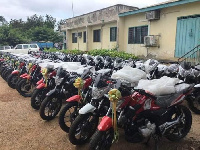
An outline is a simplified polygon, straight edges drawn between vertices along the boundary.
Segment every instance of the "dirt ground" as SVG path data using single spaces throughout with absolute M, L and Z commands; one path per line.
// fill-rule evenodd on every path
M 68 135 L 60 129 L 58 122 L 58 118 L 48 122 L 41 119 L 39 115 L 38 111 L 33 110 L 30 105 L 30 98 L 25 98 L 19 95 L 17 91 L 8 87 L 7 83 L 0 77 L 0 150 L 84 150 L 88 149 L 88 145 L 80 146 L 74 146 L 70 143 L 68 139 Z M 193 123 L 192 128 L 190 132 L 185 139 L 179 142 L 171 142 L 163 138 L 159 144 L 159 150 L 189 150 L 200 149 L 200 116 L 193 114 Z M 137 144 L 129 143 L 124 140 L 123 132 L 121 132 L 119 142 L 113 145 L 111 149 L 114 150 L 130 150 L 128 149 L 145 150 L 154 149 L 154 142 L 155 141 L 151 140 L 148 146 L 142 143 Z

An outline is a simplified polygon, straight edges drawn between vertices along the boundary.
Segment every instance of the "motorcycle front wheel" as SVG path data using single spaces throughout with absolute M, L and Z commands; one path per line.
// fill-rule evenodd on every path
M 68 133 L 69 133 L 69 130 L 72 123 L 74 121 L 78 114 L 79 109 L 78 106 L 78 102 L 68 102 L 62 109 L 59 115 L 59 124 L 62 130 Z
M 36 109 L 37 110 L 41 109 L 40 108 L 40 106 L 42 102 L 45 98 L 47 93 L 48 93 L 48 90 L 44 89 L 35 89 L 31 97 L 31 104 L 32 108 Z
M 24 79 L 20 80 L 20 81 L 17 85 L 16 87 L 18 92 L 23 96 L 26 97 L 31 97 L 32 95 L 33 90 L 34 92 L 34 88 L 30 81 L 27 81 L 27 79 Z
M 43 120 L 48 120 L 46 121 L 54 119 L 59 112 L 61 108 L 62 104 L 62 100 L 55 96 L 49 96 L 45 98 L 41 104 L 39 112 L 40 116 Z
M 69 131 L 69 140 L 72 144 L 77 145 L 81 145 L 86 143 L 94 133 L 97 128 L 99 120 L 99 117 L 90 113 L 88 114 L 82 114 L 78 116 L 77 117 L 72 124 Z
M 111 129 L 105 131 L 101 131 L 97 130 L 93 136 L 89 144 L 89 150 L 109 150 L 112 144 L 112 143 L 114 136 L 114 132 L 113 128 L 109 128 Z
M 190 110 L 186 107 L 182 105 L 178 105 L 171 117 L 171 121 L 173 121 L 180 117 L 180 122 L 168 130 L 166 134 L 166 138 L 171 141 L 178 141 L 184 138 L 189 132 L 191 128 L 192 122 L 192 116 Z
M 17 81 L 18 81 L 18 75 L 16 74 L 10 74 L 7 79 L 7 82 L 9 86 L 10 87 L 14 89 L 15 89 Z

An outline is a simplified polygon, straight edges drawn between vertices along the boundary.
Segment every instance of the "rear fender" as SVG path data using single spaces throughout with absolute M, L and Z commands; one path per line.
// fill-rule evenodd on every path
M 18 70 L 14 70 L 14 72 L 13 70 L 11 74 L 14 75 L 14 74 L 17 75 L 19 74 L 19 71 Z
M 98 126 L 98 130 L 101 131 L 105 131 L 111 128 L 112 126 L 112 118 L 108 117 L 109 116 L 104 116 L 101 121 L 99 125 Z
M 35 88 L 37 89 L 41 89 L 46 88 L 46 84 L 45 83 L 41 83 Z
M 79 101 L 83 98 L 79 95 L 75 95 L 71 97 L 66 100 L 68 102 L 81 102 Z
M 89 103 L 84 106 L 79 110 L 79 114 L 85 114 L 95 112 L 93 111 L 97 108 L 95 107 Z

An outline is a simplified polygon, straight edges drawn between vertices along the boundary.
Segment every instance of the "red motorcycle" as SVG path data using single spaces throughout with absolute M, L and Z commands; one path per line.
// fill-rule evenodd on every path
M 15 89 L 16 84 L 19 78 L 21 77 L 19 76 L 27 72 L 26 67 L 26 66 L 25 62 L 20 62 L 20 63 L 17 69 L 13 71 L 12 72 L 8 77 L 7 80 L 7 82 L 9 86 L 10 87 L 14 89 Z
M 160 96 L 153 96 L 152 94 L 140 89 L 136 89 L 121 85 L 119 91 L 121 92 L 122 98 L 120 98 L 116 104 L 116 107 L 110 107 L 108 111 L 106 116 L 103 117 L 99 125 L 98 124 L 98 129 L 90 142 L 90 150 L 96 149 L 101 150 L 110 149 L 112 142 L 118 139 L 118 132 L 117 127 L 123 128 L 125 132 L 125 139 L 129 142 L 135 143 L 137 142 L 141 142 L 145 140 L 149 141 L 152 136 L 155 141 L 157 150 L 158 146 L 158 141 L 161 137 L 165 137 L 171 141 L 177 141 L 183 138 L 187 135 L 190 130 L 192 123 L 192 116 L 190 111 L 186 106 L 180 105 L 184 99 L 188 95 L 193 91 L 194 87 L 193 85 L 186 89 L 178 93 L 168 95 Z M 117 115 L 113 115 L 114 112 Z
M 27 97 L 31 97 L 32 94 L 36 86 L 36 84 L 42 77 L 42 75 L 40 71 L 41 71 L 41 67 L 39 65 L 35 64 L 31 67 L 30 66 L 28 67 L 32 69 L 29 69 L 29 73 L 26 73 L 20 76 L 21 80 L 20 78 L 18 82 L 17 81 L 16 88 L 17 90 L 22 96 Z
M 44 68 L 42 71 L 43 78 L 36 83 L 37 85 L 31 97 L 31 104 L 32 108 L 37 109 L 35 110 L 39 110 L 40 106 L 42 102 L 45 98 L 47 93 L 55 87 L 55 80 L 56 79 L 52 78 L 56 76 L 56 71 L 52 68 L 46 67 L 48 68 Z

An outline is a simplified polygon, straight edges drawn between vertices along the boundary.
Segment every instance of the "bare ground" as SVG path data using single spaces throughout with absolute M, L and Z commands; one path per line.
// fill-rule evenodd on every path
M 17 91 L 8 87 L 7 83 L 0 77 L 0 150 L 62 150 L 84 150 L 88 149 L 88 144 L 81 146 L 74 146 L 70 143 L 68 139 L 68 135 L 60 129 L 58 122 L 58 118 L 48 122 L 41 119 L 39 115 L 38 111 L 33 110 L 30 105 L 30 98 L 25 98 L 19 95 Z M 159 144 L 159 148 L 162 150 L 189 150 L 200 149 L 200 116 L 193 114 L 193 123 L 192 128 L 190 132 L 184 140 L 177 142 L 171 142 L 163 138 Z M 147 147 L 144 143 L 137 144 L 129 143 L 124 140 L 123 132 L 120 132 L 120 139 L 118 143 L 114 144 L 111 149 L 115 150 L 129 150 L 127 149 L 145 150 L 154 149 L 154 143 L 152 139 Z

